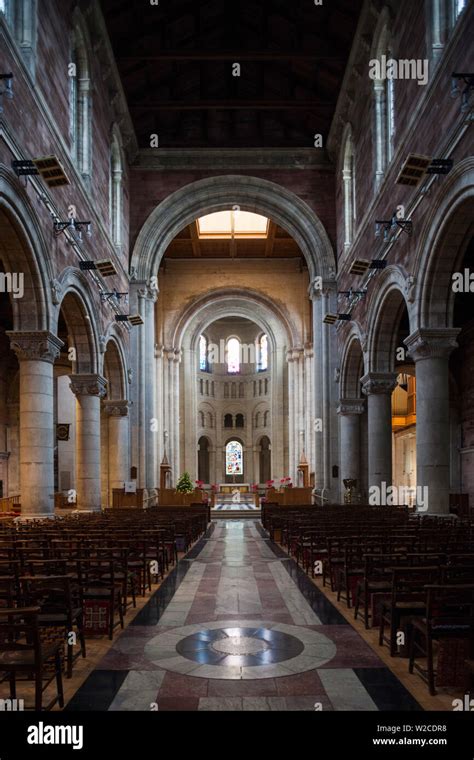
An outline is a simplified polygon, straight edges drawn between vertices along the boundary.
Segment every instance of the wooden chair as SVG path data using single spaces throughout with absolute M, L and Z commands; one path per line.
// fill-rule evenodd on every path
M 0 671 L 5 672 L 9 676 L 10 692 L 10 699 L 17 699 L 17 675 L 23 675 L 27 681 L 33 674 L 35 685 L 35 696 L 34 707 L 35 711 L 43 711 L 43 693 L 55 678 L 57 694 L 44 709 L 49 711 L 57 702 L 60 707 L 64 707 L 64 700 L 61 667 L 61 653 L 62 641 L 46 645 L 41 640 L 38 618 L 40 611 L 39 607 L 28 608 L 0 609 Z M 54 670 L 52 674 L 45 673 L 45 665 L 50 661 L 54 661 Z
M 38 606 L 40 610 L 38 617 L 38 624 L 41 629 L 58 629 L 63 641 L 66 640 L 67 663 L 67 677 L 72 678 L 73 664 L 79 656 L 86 657 L 86 646 L 84 634 L 83 606 L 82 591 L 80 587 L 71 577 L 63 575 L 59 576 L 49 575 L 45 576 L 21 577 L 21 590 L 23 603 L 28 606 Z M 69 635 L 76 632 L 80 643 L 80 649 L 74 655 L 74 646 Z
M 383 646 L 384 642 L 388 643 L 391 656 L 395 656 L 397 652 L 397 635 L 402 619 L 411 620 L 414 616 L 426 614 L 426 599 L 425 586 L 430 583 L 434 583 L 438 581 L 440 570 L 439 566 L 405 567 L 400 566 L 392 569 L 391 597 L 389 601 L 382 602 L 381 609 L 381 616 L 379 632 L 379 645 Z M 388 639 L 385 635 L 385 628 L 387 624 L 390 632 Z
M 409 672 L 413 674 L 414 668 L 427 683 L 431 695 L 436 695 L 433 643 L 449 639 L 466 639 L 469 643 L 469 657 L 474 656 L 474 584 L 447 585 L 443 584 L 434 584 L 426 586 L 426 617 L 413 619 L 409 650 Z M 416 663 L 416 655 L 426 656 L 427 664 L 426 671 Z
M 369 629 L 371 603 L 373 594 L 380 593 L 390 593 L 392 586 L 392 567 L 399 565 L 404 561 L 404 555 L 400 554 L 381 554 L 366 554 L 364 558 L 364 575 L 362 580 L 358 584 L 356 589 L 354 611 L 354 619 L 358 620 L 360 605 L 363 604 L 363 617 L 365 628 Z

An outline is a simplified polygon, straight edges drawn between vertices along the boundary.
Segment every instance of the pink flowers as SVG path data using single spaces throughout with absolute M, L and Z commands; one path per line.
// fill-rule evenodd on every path
M 274 480 L 267 480 L 265 484 L 267 488 L 271 488 L 274 484 Z
M 195 482 L 197 486 L 198 489 L 203 488 L 204 484 L 204 481 L 200 480 L 196 480 Z

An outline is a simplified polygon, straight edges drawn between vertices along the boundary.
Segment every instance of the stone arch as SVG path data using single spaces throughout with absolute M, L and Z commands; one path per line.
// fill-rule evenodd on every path
M 346 342 L 342 353 L 340 387 L 340 395 L 341 399 L 358 399 L 362 398 L 361 384 L 359 380 L 365 375 L 364 356 L 362 347 L 360 327 L 356 325 L 351 332 Z
M 377 287 L 371 299 L 368 310 L 367 321 L 369 328 L 367 343 L 368 356 L 366 369 L 370 372 L 394 372 L 397 344 L 397 329 L 405 307 L 407 308 L 411 333 L 413 328 L 412 310 L 406 299 L 408 277 L 401 267 L 392 266 L 384 270 L 377 282 Z
M 453 170 L 443 186 L 443 191 L 431 207 L 425 219 L 415 264 L 415 270 L 419 273 L 416 285 L 416 327 L 437 328 L 452 327 L 455 295 L 451 287 L 452 281 L 452 274 L 461 263 L 470 238 L 474 232 L 474 157 L 470 157 L 459 163 Z
M 67 326 L 70 342 L 69 347 L 76 347 L 76 353 L 75 374 L 97 374 L 99 370 L 99 349 L 98 332 L 94 317 L 95 310 L 87 293 L 80 285 L 80 278 L 70 278 L 69 283 L 65 289 L 57 311 L 62 313 Z
M 13 314 L 13 329 L 26 331 L 50 329 L 51 306 L 48 296 L 49 286 L 52 276 L 46 253 L 47 248 L 37 216 L 24 191 L 16 187 L 17 181 L 5 167 L 0 167 L 0 240 L 2 244 L 1 260 L 6 273 L 24 274 L 24 298 L 10 298 Z
M 128 393 L 128 384 L 125 379 L 125 370 L 122 353 L 119 345 L 115 338 L 111 336 L 106 345 L 106 350 L 104 354 L 104 365 L 103 374 L 107 381 L 107 400 L 110 401 L 126 400 Z
M 158 270 L 160 262 L 174 237 L 187 225 L 200 216 L 229 208 L 236 205 L 247 211 L 264 214 L 281 226 L 292 236 L 300 248 L 308 264 L 310 280 L 319 275 L 326 279 L 335 279 L 335 261 L 333 249 L 324 227 L 315 212 L 299 197 L 280 185 L 260 178 L 237 175 L 225 175 L 200 180 L 185 186 L 170 195 L 154 209 L 143 226 L 138 236 L 131 259 L 131 276 L 140 281 L 148 281 Z

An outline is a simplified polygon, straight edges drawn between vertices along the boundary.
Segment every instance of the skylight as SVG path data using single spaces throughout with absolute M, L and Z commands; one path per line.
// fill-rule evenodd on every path
M 198 219 L 197 222 L 198 234 L 201 239 L 224 238 L 266 238 L 268 230 L 268 218 L 254 213 L 237 210 L 227 210 L 209 214 Z

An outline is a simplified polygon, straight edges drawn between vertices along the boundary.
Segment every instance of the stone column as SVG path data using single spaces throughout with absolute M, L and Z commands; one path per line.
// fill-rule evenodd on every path
M 417 418 L 416 432 L 417 480 L 417 496 L 421 493 L 420 488 L 427 487 L 428 504 L 420 505 L 420 509 L 435 514 L 449 514 L 450 470 L 449 360 L 449 356 L 457 346 L 456 338 L 461 330 L 445 328 L 447 329 L 418 329 L 404 341 L 410 356 L 416 362 Z
M 76 462 L 77 504 L 79 509 L 87 511 L 101 511 L 100 416 L 100 400 L 104 397 L 106 390 L 106 380 L 98 374 L 79 375 L 71 375 L 71 389 L 76 397 Z
M 391 397 L 396 385 L 397 374 L 393 373 L 384 373 L 370 372 L 361 379 L 363 392 L 367 396 L 368 416 L 368 426 L 369 462 L 368 473 L 369 487 L 376 486 L 380 488 L 382 483 L 386 483 L 387 488 L 392 485 L 392 410 Z
M 386 129 L 384 113 L 385 111 L 385 86 L 383 81 L 378 80 L 374 83 L 375 103 L 375 115 L 376 129 L 375 133 L 376 147 L 376 187 L 379 187 L 384 177 L 385 169 L 385 159 L 384 152 Z
M 129 414 L 130 402 L 123 400 L 112 401 L 103 402 L 103 408 L 105 413 L 108 417 L 108 428 L 109 448 L 108 453 L 110 490 L 109 497 L 109 505 L 112 506 L 112 492 L 114 488 L 123 488 L 123 483 L 129 480 Z
M 364 399 L 342 399 L 337 411 L 339 415 L 340 423 L 340 474 L 341 500 L 342 504 L 344 500 L 345 489 L 343 483 L 343 479 L 356 479 L 358 482 L 358 490 L 360 490 L 360 474 L 361 470 L 360 465 L 361 444 L 360 433 L 360 420 L 364 410 Z
M 20 366 L 20 487 L 22 518 L 34 518 L 49 517 L 54 514 L 54 397 L 53 364 L 58 356 L 63 342 L 49 331 L 33 332 L 6 332 L 10 339 L 12 350 L 16 353 Z

